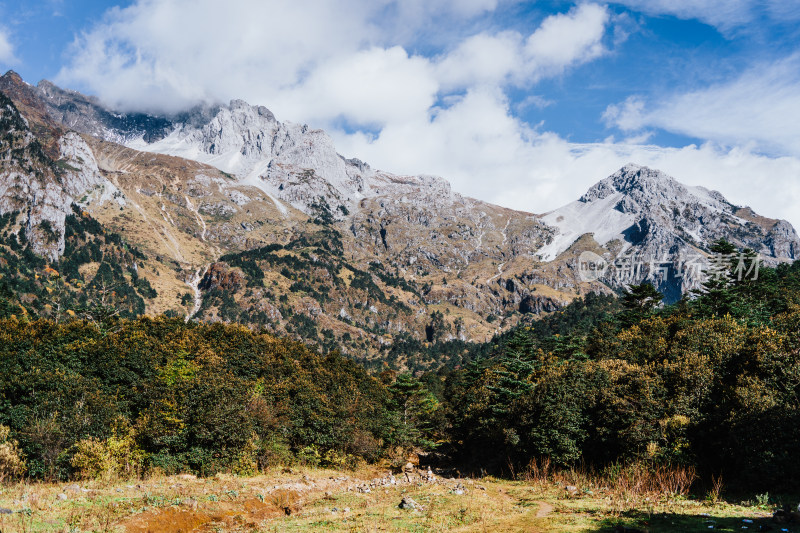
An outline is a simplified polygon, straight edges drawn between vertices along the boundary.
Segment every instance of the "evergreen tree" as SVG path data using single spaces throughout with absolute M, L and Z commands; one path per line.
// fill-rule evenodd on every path
M 623 293 L 621 299 L 624 311 L 621 316 L 622 326 L 629 326 L 650 315 L 663 299 L 664 295 L 660 292 L 651 284 L 645 282 L 638 285 L 628 287 Z
M 650 313 L 663 299 L 664 295 L 649 283 L 645 282 L 638 285 L 631 286 L 624 291 L 621 299 L 624 309 L 630 311 L 636 311 L 644 313 Z
M 495 384 L 487 387 L 493 394 L 493 401 L 490 407 L 495 416 L 502 419 L 510 412 L 510 407 L 513 401 L 531 390 L 532 386 L 528 378 L 533 374 L 535 367 L 533 360 L 533 355 L 537 345 L 534 337 L 527 328 L 518 328 L 505 348 L 501 356 L 497 358 L 494 373 L 497 378 Z
M 403 373 L 397 376 L 396 380 L 387 388 L 391 394 L 400 419 L 399 430 L 396 439 L 401 445 L 432 445 L 430 438 L 432 417 L 439 407 L 439 402 L 420 380 L 407 373 Z
M 710 249 L 709 266 L 704 272 L 706 279 L 703 283 L 701 289 L 692 292 L 699 296 L 696 302 L 696 309 L 706 316 L 723 316 L 731 312 L 731 307 L 733 296 L 730 290 L 734 279 L 734 259 L 738 251 L 736 247 L 725 239 L 719 239 L 713 243 Z

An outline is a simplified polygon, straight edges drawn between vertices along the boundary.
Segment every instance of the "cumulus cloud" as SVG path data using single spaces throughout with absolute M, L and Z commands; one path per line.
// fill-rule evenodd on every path
M 437 65 L 437 76 L 445 88 L 456 88 L 476 84 L 492 84 L 505 83 L 511 74 L 521 70 L 525 61 L 522 55 L 523 38 L 518 32 L 508 31 L 492 35 L 481 33 L 465 40 L 454 50 L 442 58 Z
M 751 68 L 732 81 L 677 95 L 649 104 L 641 97 L 633 96 L 621 103 L 609 106 L 603 116 L 608 123 L 628 132 L 652 127 L 732 145 L 752 144 L 757 148 L 774 153 L 788 153 L 800 156 L 800 55 L 794 55 L 781 61 Z
M 216 0 L 141 0 L 126 8 L 110 10 L 102 22 L 76 39 L 70 52 L 71 60 L 58 76 L 59 81 L 77 84 L 95 92 L 104 100 L 124 108 L 159 108 L 163 111 L 175 111 L 202 100 L 225 100 L 235 97 L 261 101 L 273 98 L 278 91 L 290 89 L 315 70 L 340 55 L 354 53 L 376 37 L 375 28 L 369 23 L 370 7 L 364 0 L 345 0 L 336 3 L 305 0 L 270 2 L 230 0 L 222 10 Z
M 303 82 L 288 90 L 277 90 L 270 105 L 279 107 L 286 117 L 295 117 L 313 123 L 324 123 L 332 118 L 341 117 L 354 124 L 382 127 L 388 124 L 402 122 L 429 109 L 435 102 L 438 85 L 429 62 L 422 57 L 410 57 L 402 47 L 397 46 L 386 49 L 377 47 L 334 59 L 311 72 Z
M 10 65 L 16 62 L 13 45 L 12 45 L 7 32 L 2 28 L 0 28 L 0 64 Z
M 384 124 L 390 115 L 407 113 L 424 101 L 429 108 L 438 92 L 464 89 L 476 84 L 513 82 L 526 85 L 546 76 L 558 75 L 569 67 L 586 62 L 604 53 L 602 42 L 609 18 L 606 8 L 586 3 L 566 13 L 549 16 L 528 36 L 517 32 L 481 33 L 467 37 L 454 49 L 431 58 L 407 53 L 394 29 L 400 20 L 406 28 L 422 27 L 438 17 L 472 17 L 496 8 L 497 0 L 441 1 L 393 0 L 346 0 L 337 3 L 303 0 L 292 2 L 259 2 L 251 0 L 230 0 L 224 10 L 214 10 L 215 0 L 141 0 L 127 8 L 110 10 L 104 21 L 78 37 L 71 48 L 71 61 L 58 76 L 60 83 L 82 86 L 120 108 L 176 111 L 200 100 L 223 101 L 236 97 L 268 105 L 281 115 L 304 121 L 323 121 L 342 115 L 361 124 Z
M 437 67 L 439 77 L 445 87 L 461 87 L 479 84 L 494 84 L 513 83 L 517 85 L 529 85 L 546 76 L 558 75 L 568 67 L 587 62 L 603 54 L 605 50 L 602 41 L 607 29 L 609 14 L 605 8 L 594 4 L 583 4 L 566 13 L 548 16 L 535 31 L 526 37 L 515 31 L 506 31 L 495 34 L 480 33 L 465 40 L 456 48 L 441 59 Z
M 549 71 L 553 69 L 558 72 L 568 65 L 589 61 L 601 55 L 604 50 L 601 41 L 605 31 L 609 16 L 606 8 L 591 4 L 583 4 L 566 15 L 555 15 L 544 20 L 540 28 L 527 39 L 525 52 L 533 61 L 535 70 Z
M 446 108 L 435 108 L 429 116 L 421 115 L 412 121 L 387 125 L 376 138 L 361 134 L 351 135 L 334 131 L 337 142 L 343 151 L 356 154 L 380 167 L 403 173 L 419 173 L 423 168 L 425 172 L 446 176 L 452 181 L 456 189 L 480 198 L 488 199 L 494 196 L 498 189 L 514 182 L 525 183 L 531 171 L 524 168 L 530 163 L 526 146 L 534 134 L 527 126 L 511 116 L 504 95 L 496 89 L 477 88 L 469 91 Z

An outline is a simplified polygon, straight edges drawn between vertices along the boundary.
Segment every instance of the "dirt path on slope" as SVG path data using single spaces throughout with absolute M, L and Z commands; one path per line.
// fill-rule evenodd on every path
M 535 518 L 544 518 L 551 514 L 554 510 L 554 507 L 552 505 L 542 501 L 538 501 L 534 502 L 539 506 L 536 513 Z

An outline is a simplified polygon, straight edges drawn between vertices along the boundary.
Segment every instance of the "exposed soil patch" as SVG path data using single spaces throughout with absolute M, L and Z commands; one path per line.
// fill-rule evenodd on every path
M 126 533 L 185 533 L 207 531 L 221 528 L 225 530 L 242 525 L 255 528 L 264 520 L 285 516 L 291 512 L 291 508 L 287 505 L 282 508 L 277 506 L 271 502 L 263 502 L 255 498 L 240 502 L 214 502 L 203 508 L 197 510 L 178 507 L 171 507 L 147 511 L 130 518 L 121 524 L 125 529 Z
M 541 501 L 537 501 L 538 507 L 536 514 L 536 518 L 542 518 L 546 517 L 551 514 L 554 510 L 553 506 L 545 502 Z
M 201 512 L 171 507 L 164 509 L 158 509 L 142 513 L 131 518 L 123 524 L 127 533 L 188 533 L 194 531 L 212 520 L 210 516 Z

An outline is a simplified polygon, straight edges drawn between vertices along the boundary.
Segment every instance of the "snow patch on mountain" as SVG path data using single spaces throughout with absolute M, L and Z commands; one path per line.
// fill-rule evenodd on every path
M 624 242 L 622 252 L 631 245 L 631 229 L 643 220 L 647 220 L 645 227 L 658 227 L 684 236 L 704 248 L 710 243 L 707 234 L 709 225 L 718 224 L 721 220 L 746 225 L 747 221 L 734 214 L 735 208 L 720 193 L 697 186 L 687 187 L 660 171 L 629 163 L 617 172 L 602 180 L 592 187 L 578 200 L 544 215 L 541 220 L 559 230 L 552 240 L 536 253 L 545 261 L 554 260 L 584 234 L 591 233 L 601 246 L 616 239 Z
M 441 178 L 430 176 L 399 176 L 375 170 L 357 159 L 347 159 L 338 154 L 332 139 L 323 131 L 312 129 L 305 125 L 277 121 L 272 113 L 264 107 L 252 106 L 235 99 L 227 106 L 221 106 L 212 117 L 207 109 L 198 109 L 194 114 L 190 113 L 174 124 L 171 132 L 162 138 L 154 140 L 143 134 L 125 143 L 129 148 L 190 159 L 214 166 L 236 177 L 239 183 L 256 187 L 270 197 L 282 214 L 288 215 L 287 204 L 310 215 L 319 215 L 320 210 L 326 210 L 336 219 L 343 219 L 346 213 L 358 211 L 361 200 L 384 195 L 405 197 L 410 200 L 449 204 L 454 199 L 449 184 Z
M 596 242 L 607 249 L 605 256 L 609 264 L 620 265 L 618 270 L 609 270 L 601 281 L 612 287 L 621 287 L 646 280 L 654 284 L 671 301 L 677 300 L 686 291 L 699 288 L 705 277 L 703 272 L 707 267 L 707 256 L 713 243 L 720 239 L 727 239 L 740 249 L 749 248 L 760 254 L 765 263 L 771 265 L 797 258 L 800 247 L 800 239 L 788 223 L 758 216 L 750 210 L 732 205 L 718 192 L 695 186 L 685 186 L 662 172 L 633 164 L 629 164 L 592 187 L 578 200 L 542 216 L 540 220 L 557 230 L 548 243 L 536 252 L 543 261 L 552 261 L 567 250 L 583 235 L 592 234 Z
M 635 222 L 635 215 L 628 213 L 623 213 L 613 208 L 623 199 L 624 194 L 616 191 L 614 194 L 588 202 L 576 201 L 544 215 L 541 220 L 550 226 L 557 228 L 558 232 L 550 243 L 541 248 L 537 253 L 543 261 L 551 261 L 565 251 L 584 234 L 591 233 L 599 244 L 603 245 L 614 239 L 623 238 L 622 232 Z

